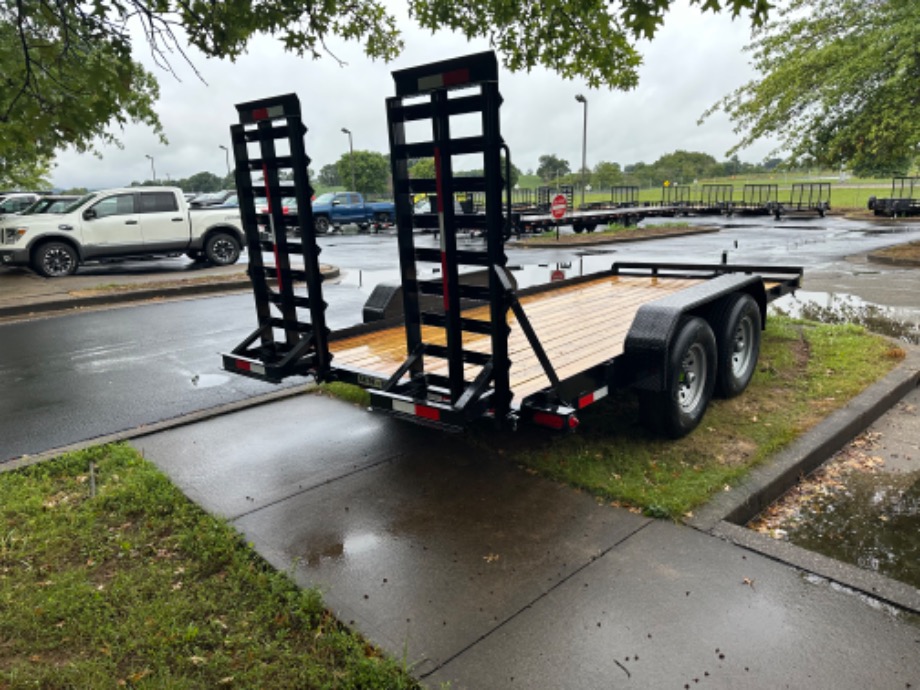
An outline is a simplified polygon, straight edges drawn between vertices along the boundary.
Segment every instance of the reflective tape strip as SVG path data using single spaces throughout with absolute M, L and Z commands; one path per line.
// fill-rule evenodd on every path
M 247 371 L 265 376 L 265 366 L 246 360 L 238 360 L 236 362 L 236 367 L 242 371 Z
M 393 399 L 392 406 L 393 411 L 435 421 L 440 421 L 440 412 L 438 409 L 416 404 L 415 403 Z
M 439 88 L 461 85 L 470 82 L 470 74 L 468 69 L 460 69 L 452 71 L 419 78 L 418 83 L 419 91 L 427 91 Z
M 261 108 L 253 110 L 251 113 L 252 120 L 256 121 L 268 119 L 279 118 L 284 116 L 284 110 L 283 106 L 279 105 L 266 108 Z
M 605 386 L 593 392 L 583 396 L 578 401 L 578 408 L 580 409 L 585 407 L 604 398 L 609 394 L 609 390 L 607 386 Z

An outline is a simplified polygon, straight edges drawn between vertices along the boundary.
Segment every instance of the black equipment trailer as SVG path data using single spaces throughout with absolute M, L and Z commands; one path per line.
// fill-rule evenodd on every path
M 321 381 L 339 380 L 365 387 L 375 410 L 454 430 L 483 418 L 511 428 L 525 420 L 563 431 L 576 428 L 578 412 L 620 386 L 638 389 L 643 417 L 662 434 L 678 438 L 697 426 L 714 391 L 726 396 L 740 394 L 755 371 L 767 302 L 800 286 L 800 267 L 619 263 L 606 272 L 517 291 L 508 270 L 504 245 L 511 196 L 500 155 L 511 161 L 500 130 L 497 60 L 488 52 L 393 72 L 396 94 L 386 101 L 401 275 L 402 318 L 372 322 L 329 334 L 312 216 L 299 100 L 293 95 L 237 105 L 241 122 L 231 128 L 242 217 L 247 235 L 258 328 L 222 360 L 227 371 L 275 383 L 291 375 L 310 375 Z M 412 197 L 419 193 L 437 195 L 438 249 L 415 245 Z M 299 217 L 284 216 L 276 203 L 268 214 L 256 214 L 255 198 L 290 196 L 297 196 Z M 467 218 L 448 201 L 459 193 L 483 193 L 485 212 Z M 482 249 L 458 248 L 457 229 L 476 222 L 484 234 Z M 482 174 L 474 177 L 453 175 L 453 156 L 480 157 Z M 420 158 L 435 159 L 435 179 L 409 179 L 408 161 Z M 475 118 L 481 127 L 476 135 L 452 137 L 450 124 L 453 117 Z M 423 122 L 431 136 L 421 141 L 407 141 L 406 124 Z M 419 280 L 420 265 L 440 265 L 439 280 Z M 299 242 L 288 240 L 285 224 L 301 227 Z M 291 254 L 302 255 L 304 268 L 292 268 Z M 263 255 L 274 258 L 274 266 L 264 266 Z M 477 272 L 478 280 L 469 280 L 466 268 Z M 305 282 L 306 296 L 294 293 Z
M 868 202 L 868 207 L 876 216 L 899 217 L 920 215 L 920 177 L 894 177 L 892 183 L 891 196 L 887 198 L 878 198 L 870 196 Z

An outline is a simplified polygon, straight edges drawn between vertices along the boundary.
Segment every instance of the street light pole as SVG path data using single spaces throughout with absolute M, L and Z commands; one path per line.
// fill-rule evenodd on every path
M 587 100 L 583 95 L 579 94 L 575 96 L 575 100 L 583 104 L 584 117 L 582 149 L 582 165 L 581 176 L 582 180 L 581 203 L 582 208 L 585 204 L 585 192 L 586 182 L 585 178 L 586 170 L 586 145 L 587 123 Z
M 155 184 L 156 182 L 156 176 L 153 156 L 152 156 L 148 154 L 145 156 L 150 160 L 152 175 L 152 179 Z
M 229 152 L 228 148 L 224 145 L 219 145 L 219 148 L 224 150 L 225 154 L 226 164 L 228 177 L 230 176 L 231 170 L 230 172 Z
M 347 134 L 349 139 L 350 159 L 350 165 L 352 181 L 352 191 L 358 191 L 356 187 L 355 176 L 355 166 L 353 146 L 352 133 L 349 129 L 343 127 L 341 130 L 343 133 Z

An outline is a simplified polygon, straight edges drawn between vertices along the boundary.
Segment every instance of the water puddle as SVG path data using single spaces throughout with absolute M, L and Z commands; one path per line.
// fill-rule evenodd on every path
M 748 527 L 777 539 L 786 540 L 811 551 L 879 573 L 913 586 L 920 587 L 920 468 L 920 455 L 912 457 L 901 452 L 891 454 L 881 432 L 867 432 L 854 440 L 814 473 L 805 479 L 750 523 Z M 916 408 L 900 411 L 916 415 Z
M 853 324 L 865 327 L 869 331 L 894 338 L 910 344 L 920 344 L 920 309 L 899 308 L 877 305 L 850 294 L 818 293 L 800 291 L 795 295 L 790 295 L 774 302 L 772 308 L 778 313 L 794 317 L 830 324 Z

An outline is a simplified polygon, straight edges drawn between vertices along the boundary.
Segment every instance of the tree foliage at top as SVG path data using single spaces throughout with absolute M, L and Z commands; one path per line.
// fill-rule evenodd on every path
M 847 165 L 857 174 L 891 174 L 906 171 L 920 146 L 920 4 L 915 0 L 792 0 L 756 35 L 751 47 L 755 67 L 764 77 L 746 84 L 710 109 L 704 117 L 719 109 L 727 112 L 743 137 L 733 152 L 765 137 L 778 137 L 793 164 Z
M 228 0 L 219 3 L 211 0 L 17 0 L 0 4 L 0 128 L 0 181 L 7 167 L 50 155 L 71 144 L 79 151 L 94 151 L 94 143 L 119 144 L 109 127 L 135 122 L 146 124 L 162 137 L 162 128 L 153 107 L 158 95 L 157 79 L 131 58 L 132 28 L 143 33 L 155 62 L 166 71 L 174 70 L 173 60 L 188 59 L 184 50 L 190 43 L 207 56 L 233 60 L 242 55 L 255 35 L 275 35 L 286 49 L 300 56 L 334 55 L 329 46 L 333 38 L 359 42 L 370 58 L 390 60 L 400 53 L 403 44 L 395 18 L 379 0 L 313 2 Z M 471 38 L 484 36 L 499 53 L 506 68 L 517 71 L 544 66 L 568 78 L 581 77 L 591 86 L 627 89 L 636 86 L 641 59 L 635 42 L 653 37 L 675 0 L 547 0 L 510 3 L 503 0 L 409 0 L 409 14 L 423 29 L 450 29 Z M 765 21 L 769 0 L 689 0 L 703 11 L 747 14 L 755 27 Z
M 116 143 L 115 137 L 106 130 L 109 124 L 123 125 L 130 121 L 145 123 L 160 134 L 160 123 L 152 107 L 159 93 L 156 80 L 131 58 L 127 35 L 116 26 L 69 3 L 48 3 L 19 0 L 0 5 L 0 156 L 0 181 L 6 185 L 19 183 L 18 171 L 51 159 L 56 151 L 68 145 L 82 152 L 92 150 L 94 138 L 106 143 Z

